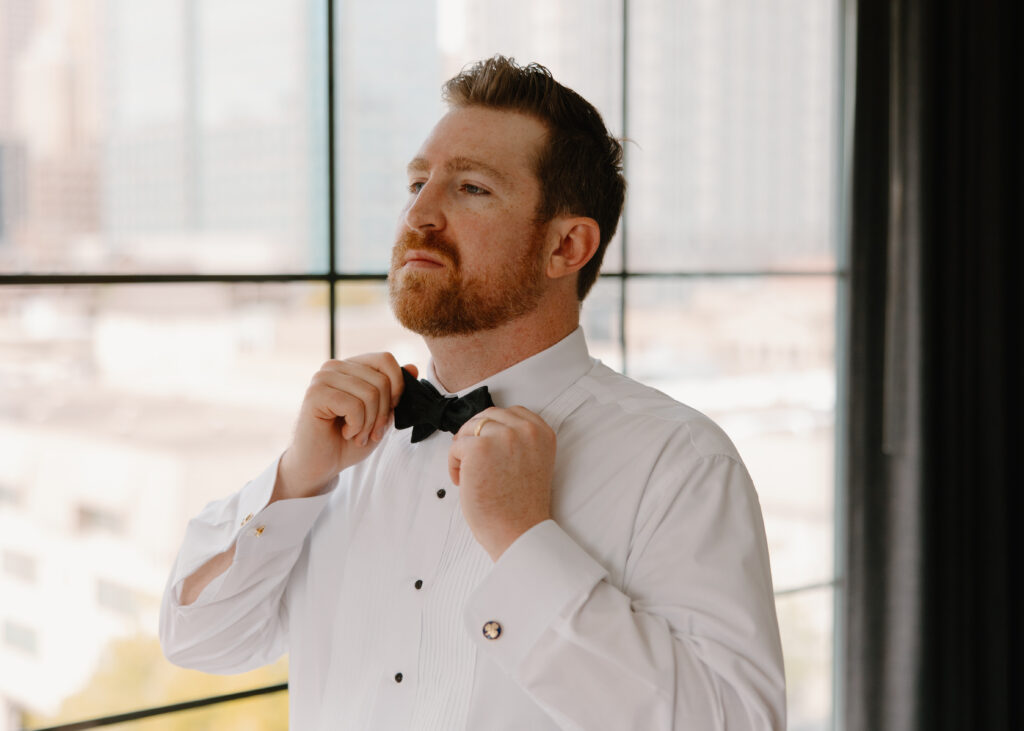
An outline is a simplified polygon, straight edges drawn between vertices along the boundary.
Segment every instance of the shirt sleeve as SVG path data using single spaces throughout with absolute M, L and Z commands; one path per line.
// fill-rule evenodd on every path
M 564 729 L 785 729 L 785 686 L 781 651 L 762 516 L 754 489 L 744 465 L 729 456 L 702 457 L 685 475 L 656 475 L 648 486 L 653 501 L 639 516 L 621 587 L 611 584 L 608 572 L 553 520 L 536 525 L 507 549 L 467 603 L 465 625 L 477 644 Z
M 185 537 L 165 589 L 161 609 L 159 634 L 165 656 L 175 664 L 212 673 L 239 673 L 273 662 L 286 651 L 286 611 L 282 600 L 290 573 L 302 550 L 305 539 L 337 483 L 337 478 L 318 496 L 269 503 L 277 475 L 278 460 L 236 494 L 206 506 L 187 526 Z M 212 558 L 235 544 L 235 554 L 230 568 L 207 585 L 193 603 L 184 607 L 179 600 L 184 580 Z

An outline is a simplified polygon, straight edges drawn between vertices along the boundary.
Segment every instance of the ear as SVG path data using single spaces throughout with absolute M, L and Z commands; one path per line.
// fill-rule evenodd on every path
M 551 223 L 550 234 L 554 240 L 552 249 L 547 260 L 546 273 L 549 278 L 558 279 L 574 274 L 586 265 L 598 250 L 600 239 L 600 227 L 594 219 L 587 217 L 567 217 L 558 217 Z

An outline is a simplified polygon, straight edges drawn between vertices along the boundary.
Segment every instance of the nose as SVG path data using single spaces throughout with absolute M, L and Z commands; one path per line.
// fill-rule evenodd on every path
M 424 231 L 429 229 L 438 230 L 444 228 L 445 220 L 443 205 L 443 192 L 441 184 L 428 180 L 411 199 L 405 211 L 405 223 L 410 229 Z

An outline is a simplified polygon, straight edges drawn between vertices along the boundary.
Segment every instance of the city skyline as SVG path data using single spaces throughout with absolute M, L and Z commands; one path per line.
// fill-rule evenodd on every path
M 636 2 L 631 19 L 628 88 L 623 88 L 619 2 L 406 2 L 396 15 L 379 3 L 337 3 L 335 71 L 337 267 L 347 273 L 383 272 L 405 190 L 404 166 L 440 113 L 439 85 L 468 61 L 497 52 L 549 64 L 555 76 L 593 100 L 617 135 L 628 103 L 629 206 L 625 224 L 630 268 L 821 271 L 822 277 L 631 279 L 622 287 L 617 279 L 601 281 L 583 311 L 592 353 L 711 414 L 728 429 L 747 458 L 764 502 L 778 590 L 830 580 L 836 283 L 831 201 L 834 189 L 834 47 L 827 31 L 836 9 L 804 2 L 791 15 L 746 17 L 724 4 L 693 3 L 685 20 L 670 2 Z M 328 283 L 0 287 L 0 689 L 0 721 L 26 708 L 50 714 L 89 678 L 107 643 L 138 630 L 151 632 L 164 579 L 188 515 L 254 476 L 286 443 L 303 389 L 328 350 Z M 322 2 L 166 0 L 143 8 L 131 0 L 0 0 L 0 273 L 293 273 L 325 270 L 327 263 L 326 45 Z M 817 595 L 780 600 L 780 616 L 800 616 L 783 627 L 788 660 L 812 668 L 790 715 L 816 729 L 829 712 L 827 686 L 831 616 Z M 425 365 L 423 343 L 393 323 L 381 283 L 338 283 L 338 348 L 345 353 L 385 349 Z M 613 243 L 606 268 L 621 268 L 622 251 Z M 618 336 L 622 316 L 626 322 L 625 352 Z M 247 24 L 231 22 L 244 5 Z

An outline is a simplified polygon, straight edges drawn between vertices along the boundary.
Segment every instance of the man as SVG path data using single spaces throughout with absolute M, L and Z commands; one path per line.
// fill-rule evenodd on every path
M 579 324 L 580 303 L 592 285 L 622 208 L 621 150 L 592 106 L 536 65 L 523 68 L 496 56 L 449 80 L 444 92 L 450 108 L 408 166 L 409 198 L 400 221 L 389 277 L 392 306 L 401 324 L 423 335 L 433 357 L 425 376 L 441 394 L 477 399 L 484 384 L 496 405 L 474 415 L 465 401 L 441 403 L 429 424 L 406 431 L 409 405 L 429 393 L 387 353 L 324 363 L 306 392 L 292 442 L 278 461 L 236 495 L 210 505 L 191 523 L 166 591 L 161 621 L 163 647 L 171 661 L 212 672 L 243 672 L 289 652 L 292 729 L 782 729 L 785 725 L 783 670 L 761 511 L 748 474 L 728 438 L 704 416 L 591 360 Z M 459 409 L 468 422 L 441 425 L 457 433 L 432 430 Z

